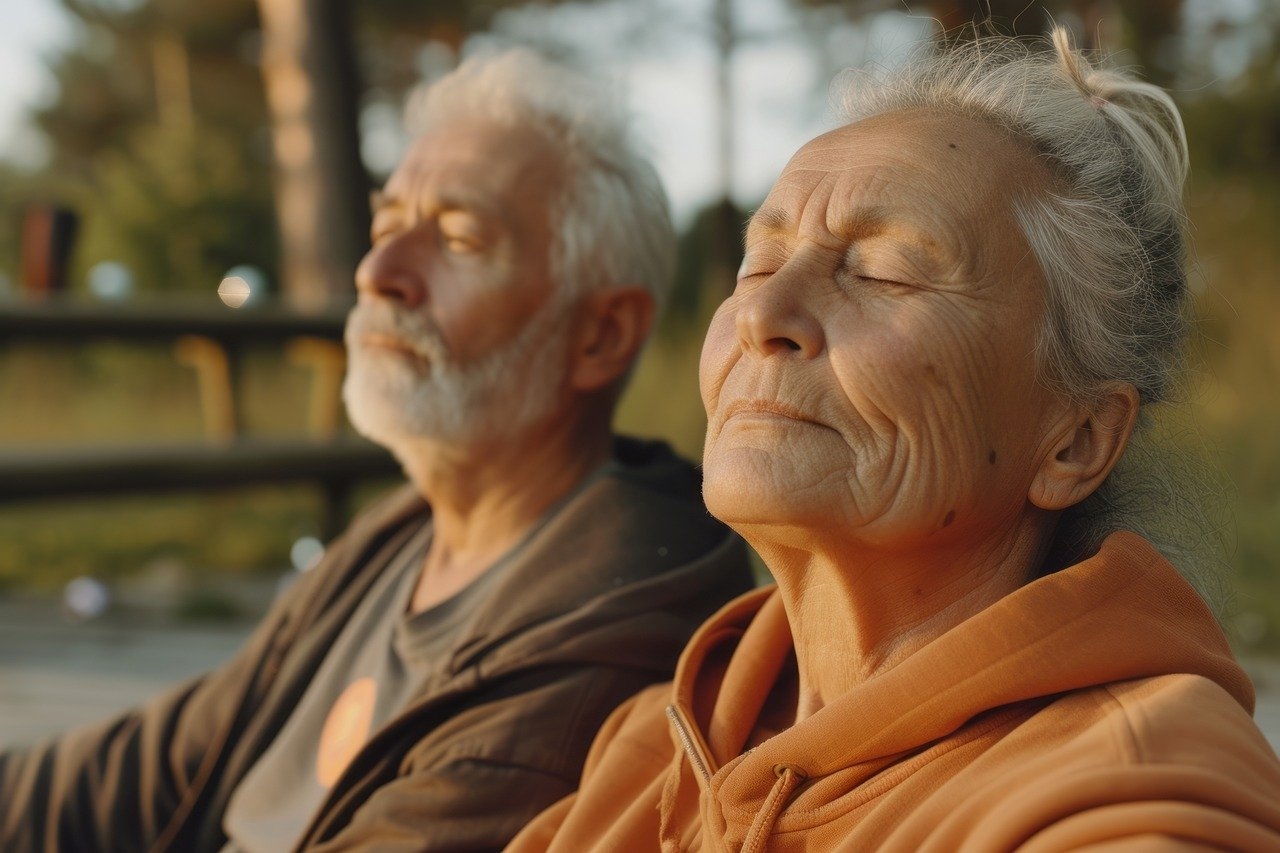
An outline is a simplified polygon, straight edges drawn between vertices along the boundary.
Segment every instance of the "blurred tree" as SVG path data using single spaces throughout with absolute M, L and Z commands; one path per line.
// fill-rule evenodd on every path
M 359 145 L 359 85 L 347 0 L 258 0 L 263 26 L 262 72 L 273 131 L 275 174 L 275 200 L 283 248 L 281 271 L 284 293 L 296 306 L 315 309 L 349 297 L 354 270 L 367 244 L 369 178 L 361 161 Z
M 164 290 L 212 289 L 231 263 L 250 263 L 272 270 L 277 252 L 272 222 L 265 106 L 256 62 L 257 22 L 253 0 L 232 0 L 203 4 L 180 0 L 59 0 L 80 27 L 79 43 L 51 64 L 60 91 L 57 101 L 34 112 L 35 123 L 49 140 L 50 159 L 42 180 L 43 192 L 79 209 L 84 221 L 84 238 L 74 266 L 80 272 L 102 260 L 120 260 L 134 268 L 141 289 Z
M 367 246 L 369 176 L 361 157 L 359 134 L 361 108 L 370 90 L 393 102 L 421 78 L 420 58 L 426 43 L 441 45 L 456 58 L 467 35 L 487 28 L 501 10 L 529 4 L 529 0 L 442 0 L 429 4 L 406 0 L 377 0 L 354 5 L 345 0 L 257 0 L 264 26 L 263 73 L 272 119 L 276 169 L 276 206 L 283 240 L 282 275 L 286 291 L 298 305 L 313 306 L 348 298 L 354 268 Z

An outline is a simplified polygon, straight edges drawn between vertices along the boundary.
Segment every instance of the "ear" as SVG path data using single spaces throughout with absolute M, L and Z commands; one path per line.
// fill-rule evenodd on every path
M 592 291 L 581 301 L 573 343 L 569 379 L 571 387 L 581 392 L 592 392 L 609 386 L 627 372 L 647 339 L 654 318 L 655 308 L 653 297 L 646 288 L 638 286 L 615 286 Z
M 1028 497 L 1033 505 L 1046 510 L 1063 510 L 1084 500 L 1100 486 L 1122 455 L 1136 423 L 1139 407 L 1139 396 L 1133 385 L 1115 381 L 1105 387 L 1103 392 L 1091 405 L 1072 405 L 1060 423 L 1054 439 L 1031 484 Z

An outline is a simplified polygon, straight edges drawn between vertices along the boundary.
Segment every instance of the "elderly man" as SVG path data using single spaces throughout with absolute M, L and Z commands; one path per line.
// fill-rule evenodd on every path
M 613 409 L 670 278 L 673 244 L 664 195 L 652 166 L 636 153 L 609 98 L 579 77 L 525 52 L 468 63 L 430 90 L 423 104 L 423 134 L 375 201 L 372 248 L 357 271 L 358 303 L 348 323 L 350 370 L 343 393 L 354 425 L 396 453 L 413 485 L 369 511 L 330 547 L 324 561 L 281 600 L 243 651 L 228 666 L 120 718 L 22 754 L 0 755 L 0 849 L 83 850 L 482 849 L 500 847 L 537 811 L 573 790 L 592 735 L 613 707 L 646 685 L 669 677 L 679 650 L 698 622 L 751 583 L 740 542 L 701 507 L 697 472 L 660 445 L 613 437 Z

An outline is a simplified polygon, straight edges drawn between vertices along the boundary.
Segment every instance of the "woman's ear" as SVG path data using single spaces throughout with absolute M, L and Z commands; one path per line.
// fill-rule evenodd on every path
M 589 393 L 610 386 L 628 371 L 647 339 L 654 319 L 655 307 L 653 296 L 646 287 L 634 286 L 614 286 L 592 291 L 581 301 L 572 346 L 569 380 L 571 387 L 580 392 Z
M 1104 387 L 1102 393 L 1089 404 L 1073 405 L 1068 409 L 1030 486 L 1029 499 L 1035 506 L 1048 510 L 1063 510 L 1084 500 L 1100 486 L 1122 455 L 1136 423 L 1140 402 L 1136 389 L 1130 383 L 1114 382 Z

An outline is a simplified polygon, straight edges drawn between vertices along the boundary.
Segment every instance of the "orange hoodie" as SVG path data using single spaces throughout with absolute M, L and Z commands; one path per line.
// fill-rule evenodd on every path
M 508 850 L 927 851 L 1222 849 L 1280 851 L 1280 762 L 1251 719 L 1254 693 L 1208 609 L 1168 562 L 1136 534 L 1117 533 L 1091 559 L 1027 585 L 801 722 L 745 751 L 768 693 L 795 679 L 792 639 L 780 597 L 773 588 L 754 591 L 727 606 L 700 629 L 685 650 L 673 684 L 650 688 L 616 711 L 601 730 L 588 757 L 580 791 L 544 812 L 514 840 Z

